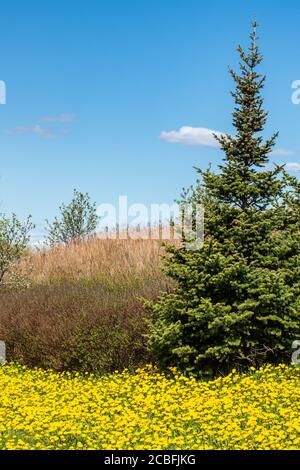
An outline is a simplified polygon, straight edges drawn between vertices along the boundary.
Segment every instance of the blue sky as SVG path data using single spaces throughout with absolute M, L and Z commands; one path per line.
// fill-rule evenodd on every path
M 228 65 L 237 66 L 236 46 L 240 43 L 247 47 L 250 22 L 255 14 L 260 25 L 261 46 L 265 59 L 261 69 L 268 77 L 265 92 L 265 107 L 271 112 L 265 136 L 279 129 L 278 155 L 272 157 L 275 162 L 300 163 L 300 107 L 291 102 L 292 82 L 300 78 L 299 39 L 300 5 L 298 1 L 222 0 L 207 2 L 196 0 L 42 0 L 13 0 L 1 3 L 1 26 L 0 30 L 1 58 L 0 77 L 7 85 L 7 104 L 0 106 L 0 211 L 8 213 L 14 211 L 21 219 L 30 213 L 40 228 L 45 218 L 53 218 L 61 201 L 70 201 L 73 188 L 88 192 L 97 203 L 117 202 L 119 195 L 127 195 L 130 203 L 169 203 L 178 196 L 182 187 L 192 184 L 195 179 L 194 165 L 205 168 L 210 161 L 215 168 L 223 156 L 218 148 L 203 145 L 204 131 L 196 136 L 187 128 L 185 137 L 177 133 L 183 126 L 231 132 L 231 113 L 233 105 L 229 91 L 234 87 L 227 71 Z

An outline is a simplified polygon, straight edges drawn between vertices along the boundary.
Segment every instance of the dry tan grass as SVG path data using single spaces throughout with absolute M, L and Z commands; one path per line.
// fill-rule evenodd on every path
M 84 242 L 73 243 L 67 246 L 63 246 L 31 252 L 29 258 L 29 262 L 32 267 L 32 271 L 31 278 L 34 283 L 45 283 L 55 281 L 90 279 L 91 280 L 107 280 L 111 279 L 115 282 L 122 279 L 123 282 L 130 281 L 135 278 L 161 278 L 163 275 L 161 271 L 162 265 L 161 259 L 164 252 L 161 242 L 156 239 L 108 239 L 94 238 Z

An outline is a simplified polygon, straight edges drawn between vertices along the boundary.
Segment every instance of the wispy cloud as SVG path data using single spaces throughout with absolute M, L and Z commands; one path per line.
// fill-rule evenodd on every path
M 295 152 L 293 150 L 281 148 L 276 148 L 278 149 L 274 149 L 271 153 L 272 156 L 291 156 L 295 154 Z
M 16 128 L 8 130 L 7 133 L 15 135 L 22 135 L 28 133 L 28 127 L 21 126 L 17 126 Z
M 33 126 L 32 132 L 37 135 L 43 138 L 50 138 L 54 137 L 54 133 L 51 129 L 43 127 L 37 124 L 38 125 Z
M 26 135 L 35 135 L 41 138 L 46 139 L 50 139 L 60 135 L 66 135 L 70 133 L 70 129 L 64 128 L 57 129 L 53 129 L 36 124 L 37 125 L 29 126 L 19 126 L 13 129 L 7 131 L 8 134 L 19 136 Z
M 61 135 L 65 135 L 69 133 L 71 129 L 55 126 L 55 123 L 64 124 L 72 123 L 75 119 L 75 115 L 70 113 L 64 113 L 59 115 L 53 116 L 45 116 L 38 121 L 41 122 L 45 122 L 54 124 L 54 128 L 53 126 L 50 127 L 42 125 L 39 123 L 33 125 L 27 126 L 19 126 L 13 129 L 6 131 L 12 135 L 24 135 L 29 134 L 36 135 L 44 139 L 49 139 Z
M 182 144 L 188 146 L 196 146 L 215 147 L 219 147 L 219 143 L 215 138 L 213 134 L 220 136 L 224 135 L 222 132 L 206 128 L 196 128 L 188 126 L 182 126 L 178 131 L 174 130 L 168 132 L 164 131 L 160 134 L 161 139 L 169 143 L 177 143 Z
M 9 134 L 16 135 L 20 135 L 33 134 L 46 139 L 54 137 L 55 133 L 50 129 L 45 127 L 43 127 L 38 124 L 37 124 L 33 126 L 20 126 L 8 131 Z
M 63 114 L 55 115 L 50 116 L 52 115 L 42 117 L 42 121 L 46 122 L 55 123 L 71 123 L 74 121 L 75 117 L 75 115 L 71 113 L 61 113 Z
M 300 163 L 292 162 L 290 162 L 286 164 L 285 167 L 288 170 L 297 172 L 300 171 Z

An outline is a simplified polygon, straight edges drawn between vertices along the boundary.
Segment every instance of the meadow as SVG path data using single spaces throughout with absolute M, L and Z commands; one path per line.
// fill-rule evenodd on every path
M 183 376 L 172 370 L 172 377 L 167 377 L 151 367 L 138 370 L 133 374 L 126 371 L 100 377 L 66 373 L 61 374 L 37 369 L 32 370 L 12 364 L 0 367 L 1 400 L 0 407 L 0 449 L 120 449 L 124 450 L 153 449 L 247 449 L 251 450 L 300 449 L 299 419 L 300 415 L 298 404 L 300 399 L 299 370 L 286 366 L 266 366 L 258 370 L 252 370 L 247 374 L 240 375 L 233 371 L 230 375 L 206 382 Z

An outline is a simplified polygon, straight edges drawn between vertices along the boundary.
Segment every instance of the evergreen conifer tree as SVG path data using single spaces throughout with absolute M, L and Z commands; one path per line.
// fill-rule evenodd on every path
M 297 180 L 288 176 L 282 166 L 268 164 L 269 158 L 276 141 L 277 133 L 265 141 L 262 135 L 268 114 L 263 109 L 263 98 L 261 94 L 266 79 L 257 71 L 262 59 L 257 43 L 257 24 L 253 21 L 250 46 L 247 52 L 238 46 L 240 73 L 230 70 L 236 86 L 233 96 L 235 103 L 233 117 L 234 135 L 215 136 L 225 156 L 218 172 L 196 169 L 200 175 L 200 181 L 190 195 L 185 194 L 183 202 L 202 204 L 205 209 L 205 237 L 203 247 L 195 251 L 188 251 L 184 245 L 179 248 L 167 245 L 166 271 L 176 282 L 175 292 L 163 294 L 156 302 L 147 304 L 153 313 L 148 338 L 149 348 L 154 358 L 161 367 L 175 366 L 184 371 L 195 374 L 214 374 L 227 371 L 234 367 L 242 368 L 268 362 L 290 361 L 292 342 L 300 337 L 300 273 L 299 184 Z

